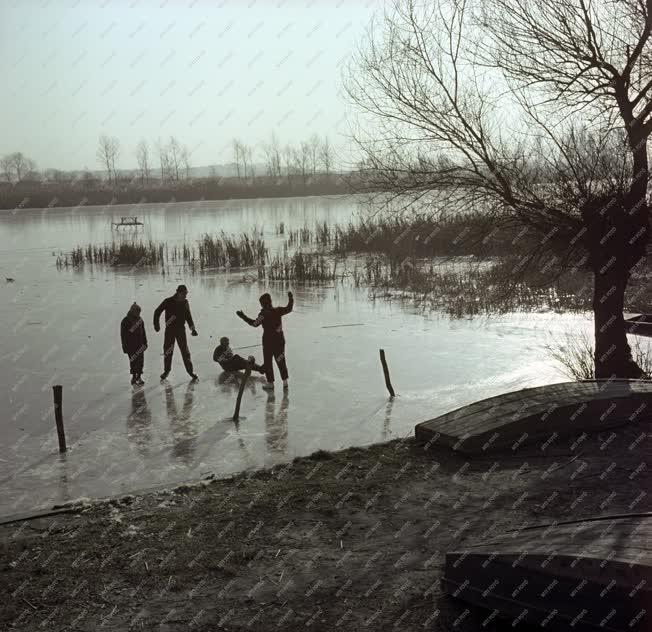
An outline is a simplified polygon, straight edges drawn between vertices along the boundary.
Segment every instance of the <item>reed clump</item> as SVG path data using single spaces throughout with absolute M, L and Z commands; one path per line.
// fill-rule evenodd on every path
M 561 311 L 584 310 L 590 302 L 590 297 L 582 293 L 584 286 L 578 278 L 570 280 L 558 279 L 554 284 L 538 285 L 526 276 L 519 282 L 513 281 L 507 273 L 510 266 L 503 261 L 495 261 L 480 264 L 472 259 L 457 262 L 437 263 L 427 259 L 406 259 L 401 261 L 374 254 L 358 261 L 352 273 L 355 286 L 367 286 L 375 294 L 390 295 L 428 305 L 456 317 L 470 316 L 482 313 L 503 313 L 517 311 L 552 310 Z
M 78 267 L 86 263 L 91 264 L 116 266 L 117 265 L 148 266 L 161 264 L 166 261 L 167 255 L 164 244 L 151 241 L 125 242 L 98 245 L 90 244 L 83 248 L 79 246 L 66 254 L 60 254 L 57 258 L 57 267 Z
M 300 282 L 332 281 L 336 279 L 337 265 L 336 261 L 320 253 L 297 251 L 292 254 L 286 253 L 273 257 L 267 266 L 259 269 L 259 278 L 265 278 L 269 280 L 288 280 Z
M 289 230 L 285 229 L 284 231 L 276 233 L 286 235 L 284 245 L 291 248 L 308 246 L 314 242 L 314 232 L 309 227 L 305 226 L 299 229 Z
M 217 236 L 205 235 L 195 244 L 184 243 L 171 245 L 161 242 L 148 241 L 109 243 L 111 244 L 79 246 L 68 253 L 58 255 L 56 263 L 58 267 L 76 267 L 86 264 L 95 265 L 163 266 L 170 263 L 188 266 L 191 270 L 218 267 L 226 268 L 260 266 L 265 265 L 267 257 L 267 248 L 263 239 L 255 231 L 253 235 L 243 234 L 238 237 L 232 237 L 223 233 Z
M 207 234 L 198 242 L 198 260 L 200 269 L 212 267 L 244 267 L 261 266 L 265 264 L 268 251 L 264 241 L 255 231 L 253 235 L 243 233 L 237 238 L 229 236 L 223 232 L 218 236 L 214 237 Z
M 57 267 L 78 267 L 87 263 L 94 265 L 158 266 L 160 270 L 171 264 L 187 267 L 191 271 L 208 269 L 255 268 L 251 273 L 255 278 L 299 282 L 318 282 L 349 278 L 355 286 L 367 286 L 373 294 L 392 293 L 401 298 L 409 298 L 456 316 L 524 310 L 576 311 L 591 309 L 593 284 L 590 272 L 579 267 L 563 271 L 551 282 L 550 276 L 536 271 L 542 266 L 531 265 L 533 272 L 521 273 L 523 252 L 527 252 L 527 236 L 502 229 L 490 232 L 481 224 L 483 218 L 472 216 L 452 217 L 438 223 L 429 219 L 375 218 L 342 226 L 320 222 L 309 228 L 290 229 L 282 222 L 275 227 L 275 233 L 284 238 L 279 252 L 271 258 L 261 231 L 256 229 L 233 237 L 223 232 L 216 235 L 205 234 L 197 242 L 177 244 L 150 241 L 113 243 L 101 246 L 78 247 L 57 257 Z M 649 270 L 643 265 L 631 278 L 627 307 L 630 311 L 644 311 L 652 298 Z M 473 235 L 486 235 L 480 241 L 474 241 Z
M 494 256 L 514 253 L 516 246 L 514 231 L 506 229 L 488 231 L 487 219 L 479 215 L 469 214 L 462 216 L 454 216 L 438 221 L 431 218 L 422 218 L 384 217 L 367 219 L 356 223 L 351 222 L 345 227 L 337 226 L 333 227 L 323 224 L 316 227 L 316 242 L 323 247 L 329 247 L 335 252 L 341 254 L 375 252 L 384 254 L 392 258 L 418 257 L 419 258 L 449 256 Z

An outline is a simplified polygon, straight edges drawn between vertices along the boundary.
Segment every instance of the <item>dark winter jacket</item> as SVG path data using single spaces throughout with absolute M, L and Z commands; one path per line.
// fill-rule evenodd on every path
M 165 326 L 183 330 L 187 322 L 192 331 L 195 327 L 191 314 L 188 301 L 185 299 L 181 301 L 177 301 L 174 296 L 167 298 L 155 309 L 153 322 L 155 329 L 159 327 L 159 321 L 161 313 L 165 312 Z
M 235 357 L 229 345 L 220 345 L 214 349 L 213 360 L 221 364 Z
M 279 307 L 263 308 L 255 320 L 249 318 L 244 314 L 240 317 L 247 323 L 254 327 L 262 325 L 263 329 L 263 339 L 279 337 L 283 337 L 282 321 L 282 317 L 292 311 L 293 307 L 293 298 L 290 298 L 286 307 Z
M 147 338 L 143 319 L 140 317 L 135 318 L 128 314 L 121 322 L 121 340 L 123 352 L 132 355 L 143 349 L 147 344 Z

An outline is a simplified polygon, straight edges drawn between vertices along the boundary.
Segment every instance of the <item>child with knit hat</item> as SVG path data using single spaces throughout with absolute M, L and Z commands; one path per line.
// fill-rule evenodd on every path
M 130 370 L 132 376 L 131 385 L 143 385 L 142 375 L 144 364 L 144 352 L 147 348 L 147 339 L 143 320 L 140 315 L 141 309 L 139 305 L 134 302 L 131 306 L 127 314 L 121 323 L 121 339 L 123 352 L 129 356 Z

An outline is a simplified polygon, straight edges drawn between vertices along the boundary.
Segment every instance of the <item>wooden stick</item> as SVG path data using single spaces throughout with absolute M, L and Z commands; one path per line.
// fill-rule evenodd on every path
M 353 323 L 349 324 L 342 324 L 327 326 L 323 326 L 320 328 L 336 328 L 340 327 L 359 326 L 364 326 L 364 323 Z
M 386 386 L 389 392 L 391 397 L 395 397 L 395 393 L 391 383 L 388 367 L 385 356 L 385 353 L 383 349 L 380 349 L 380 357 L 385 379 Z
M 59 447 L 60 454 L 67 451 L 63 421 L 62 412 L 62 385 L 53 385 L 55 419 L 58 437 Z
M 244 375 L 242 379 L 237 397 L 236 405 L 233 418 L 234 421 L 238 421 L 242 396 L 248 379 L 251 373 L 252 368 L 250 365 L 245 371 Z

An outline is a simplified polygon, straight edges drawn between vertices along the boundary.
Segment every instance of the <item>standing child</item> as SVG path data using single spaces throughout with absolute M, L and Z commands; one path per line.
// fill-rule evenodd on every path
M 128 355 L 130 364 L 130 371 L 132 375 L 131 384 L 144 385 L 142 377 L 144 362 L 144 352 L 147 348 L 147 339 L 143 320 L 140 316 L 141 310 L 140 306 L 134 302 L 130 308 L 126 316 L 121 322 L 121 340 L 123 352 Z
M 259 300 L 262 309 L 255 320 L 249 318 L 240 310 L 235 313 L 251 326 L 256 327 L 262 324 L 263 330 L 262 342 L 263 348 L 264 365 L 267 381 L 263 388 L 267 390 L 274 390 L 274 377 L 273 360 L 276 360 L 283 384 L 284 389 L 288 389 L 288 371 L 285 356 L 285 340 L 282 325 L 282 317 L 293 310 L 293 292 L 288 292 L 288 304 L 284 307 L 273 307 L 270 294 L 266 293 L 261 296 Z
M 193 320 L 187 298 L 188 290 L 184 284 L 178 286 L 174 295 L 165 299 L 155 310 L 153 321 L 155 331 L 159 333 L 160 327 L 159 321 L 161 314 L 165 311 L 164 354 L 164 370 L 159 379 L 164 380 L 169 376 L 172 364 L 172 356 L 176 342 L 179 347 L 186 370 L 194 382 L 199 377 L 195 374 L 187 341 L 185 327 L 187 323 L 191 330 L 191 336 L 198 336 Z

